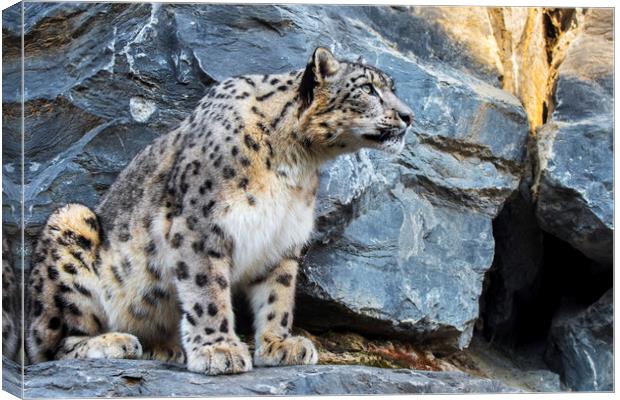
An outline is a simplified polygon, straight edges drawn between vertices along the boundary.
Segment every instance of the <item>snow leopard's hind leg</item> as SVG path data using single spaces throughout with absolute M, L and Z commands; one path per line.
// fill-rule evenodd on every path
M 97 255 L 101 240 L 100 228 L 95 214 L 85 206 L 77 204 L 70 204 L 56 210 L 49 218 L 42 232 L 37 245 L 27 292 L 29 298 L 28 317 L 29 325 L 26 338 L 28 354 L 32 362 L 71 358 L 137 358 L 142 356 L 142 348 L 137 338 L 131 334 L 107 332 L 107 317 L 103 307 L 99 300 L 99 265 Z

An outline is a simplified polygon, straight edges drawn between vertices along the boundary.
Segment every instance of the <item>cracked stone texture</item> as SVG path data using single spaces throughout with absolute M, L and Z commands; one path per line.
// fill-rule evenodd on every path
M 303 67 L 315 45 L 330 46 L 339 57 L 354 58 L 361 55 L 396 78 L 399 94 L 411 107 L 417 117 L 403 154 L 396 158 L 369 151 L 343 157 L 323 167 L 317 214 L 318 229 L 301 272 L 297 323 L 317 330 L 344 326 L 358 331 L 409 338 L 449 352 L 468 345 L 478 313 L 483 277 L 492 263 L 494 250 L 492 222 L 507 197 L 516 190 L 524 160 L 529 122 L 517 98 L 499 89 L 497 76 L 425 15 L 405 7 L 237 6 L 175 4 L 25 3 L 25 193 L 26 261 L 39 229 L 53 209 L 70 201 L 94 206 L 123 167 L 147 142 L 173 128 L 195 105 L 209 85 L 228 76 L 249 73 L 276 73 Z M 20 49 L 19 8 L 4 11 L 3 94 L 3 225 L 10 236 L 18 238 L 20 186 Z
M 493 380 L 473 377 L 457 372 L 432 372 L 401 369 L 394 370 L 360 366 L 330 366 L 326 365 L 267 368 L 260 368 L 244 374 L 212 377 L 190 372 L 181 366 L 153 361 L 118 360 L 72 360 L 41 363 L 25 368 L 24 398 L 126 397 L 132 396 L 151 397 L 285 395 L 394 394 L 419 393 L 512 393 L 520 391 Z M 16 364 L 4 360 L 3 388 L 13 390 L 17 388 L 11 382 L 19 381 L 19 370 Z
M 553 369 L 561 374 L 564 381 L 570 389 L 577 391 L 614 391 L 614 356 L 613 329 L 614 325 L 613 304 L 613 289 L 610 289 L 596 302 L 585 310 L 565 310 L 555 317 L 547 340 L 548 344 L 545 356 L 548 363 Z
M 556 106 L 550 122 L 541 129 L 537 137 L 539 177 L 537 216 L 540 226 L 545 230 L 570 244 L 588 257 L 610 268 L 613 261 L 613 114 L 614 107 L 613 88 L 613 9 L 591 9 L 585 14 L 582 31 L 567 49 L 566 57 L 559 69 L 555 99 Z

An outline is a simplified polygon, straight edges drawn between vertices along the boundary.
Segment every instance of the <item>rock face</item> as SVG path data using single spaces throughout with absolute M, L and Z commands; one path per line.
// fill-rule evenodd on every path
M 150 361 L 112 360 L 74 360 L 43 363 L 27 367 L 25 372 L 24 398 L 126 397 L 134 396 L 149 397 L 220 396 L 291 395 L 394 394 L 423 393 L 478 393 L 517 392 L 518 390 L 489 379 L 474 378 L 459 372 L 419 372 L 408 370 L 395 370 L 358 366 L 314 366 L 275 368 L 261 368 L 245 374 L 213 377 L 189 372 L 181 366 Z M 16 364 L 6 361 L 10 365 L 4 368 L 3 379 L 6 383 L 5 388 L 15 389 L 10 385 L 20 373 Z
M 299 279 L 296 324 L 317 333 L 339 328 L 421 344 L 441 354 L 468 347 L 479 315 L 486 274 L 496 283 L 482 299 L 486 326 L 493 335 L 520 331 L 528 317 L 515 310 L 535 307 L 544 286 L 540 282 L 541 270 L 549 271 L 541 229 L 571 245 L 608 272 L 612 261 L 613 217 L 613 11 L 527 8 L 348 7 L 344 6 L 75 3 L 24 3 L 25 91 L 21 93 L 21 4 L 3 11 L 3 228 L 16 261 L 19 257 L 22 221 L 25 227 L 25 269 L 27 274 L 32 246 L 45 219 L 57 207 L 72 201 L 94 207 L 124 166 L 151 140 L 173 128 L 192 110 L 211 84 L 236 74 L 285 72 L 303 67 L 315 46 L 329 46 L 338 57 L 354 59 L 360 56 L 394 76 L 399 94 L 416 114 L 404 153 L 396 157 L 368 151 L 342 157 L 324 166 L 317 209 L 317 229 L 307 251 Z M 83 395 L 157 394 L 210 393 L 226 389 L 232 394 L 367 393 L 396 393 L 504 390 L 495 384 L 458 375 L 392 371 L 344 366 L 258 370 L 251 375 L 214 380 L 167 365 L 147 362 L 52 364 L 27 367 L 31 396 L 49 389 L 63 398 L 68 388 L 54 375 L 93 377 L 77 386 Z M 599 331 L 584 316 L 554 325 L 549 360 L 572 387 L 608 388 L 603 371 L 609 356 L 598 354 L 592 372 L 569 373 L 578 346 L 567 346 L 573 331 L 611 332 L 607 321 Z M 534 200 L 530 200 L 526 147 L 535 161 Z M 538 364 L 526 378 L 557 385 Z M 22 139 L 21 124 L 23 99 L 25 168 L 21 171 Z M 598 334 L 588 336 L 587 348 Z M 25 181 L 22 205 L 22 171 Z
M 476 57 L 465 52 L 456 57 L 444 47 L 442 63 L 432 53 L 444 46 L 455 46 L 419 13 L 406 8 L 372 7 L 251 6 L 132 4 L 25 4 L 25 126 L 26 178 L 25 201 L 27 238 L 34 239 L 46 217 L 58 206 L 74 200 L 93 207 L 126 163 L 153 138 L 171 129 L 193 108 L 208 86 L 233 74 L 281 72 L 301 68 L 316 45 L 329 45 L 340 58 L 355 58 L 360 55 L 395 77 L 400 95 L 415 112 L 416 122 L 405 152 L 397 158 L 366 151 L 340 158 L 323 169 L 318 214 L 320 229 L 304 264 L 300 294 L 308 303 L 345 311 L 319 320 L 311 309 L 300 307 L 300 321 L 317 328 L 332 327 L 346 320 L 347 325 L 369 332 L 400 335 L 434 343 L 435 347 L 451 350 L 466 346 L 472 334 L 484 274 L 493 260 L 492 219 L 518 184 L 528 127 L 527 118 L 517 99 L 487 82 L 497 83 L 493 70 L 481 67 Z M 4 87 L 5 123 L 5 224 L 16 228 L 19 214 L 19 80 L 7 80 Z M 9 44 L 4 61 L 7 76 L 19 76 L 19 26 L 9 22 L 2 33 Z M 410 39 L 421 32 L 433 34 L 429 40 Z M 63 35 L 55 33 L 62 23 Z M 475 77 L 465 71 L 478 71 Z
M 613 53 L 613 10 L 591 9 L 586 13 L 581 34 L 570 44 L 564 61 L 559 70 L 555 100 L 556 105 L 551 121 L 537 135 L 539 177 L 537 215 L 541 228 L 567 242 L 593 260 L 608 265 L 613 261 Z
M 611 288 L 601 299 L 584 311 L 562 315 L 558 316 L 553 323 L 548 340 L 546 358 L 549 364 L 562 375 L 564 381 L 571 389 L 579 391 L 613 391 L 613 371 L 614 367 L 613 350 L 613 292 Z
M 547 61 L 546 47 L 545 22 L 546 10 L 542 8 L 499 7 L 487 9 L 489 18 L 495 37 L 502 65 L 501 83 L 504 89 L 516 95 L 522 102 L 528 114 L 531 128 L 540 125 L 543 117 L 542 107 L 547 95 L 547 84 L 550 67 Z

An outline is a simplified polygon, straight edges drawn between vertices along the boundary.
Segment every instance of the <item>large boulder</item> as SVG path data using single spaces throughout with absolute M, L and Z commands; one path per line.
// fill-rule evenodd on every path
M 614 325 L 613 310 L 613 289 L 610 289 L 595 303 L 586 309 L 576 312 L 567 309 L 554 318 L 548 339 L 548 345 L 545 357 L 550 366 L 561 374 L 564 381 L 571 390 L 582 391 L 612 391 L 614 386 L 614 354 L 613 329 Z
M 585 15 L 581 32 L 568 48 L 565 60 L 560 67 L 554 101 L 556 106 L 551 121 L 538 132 L 538 191 L 537 216 L 541 227 L 545 230 L 570 244 L 588 257 L 604 265 L 611 265 L 613 258 L 613 74 L 613 9 L 590 9 Z
M 32 242 L 51 210 L 67 202 L 80 202 L 93 207 L 129 160 L 152 139 L 174 127 L 193 108 L 208 86 L 234 74 L 283 72 L 303 67 L 315 45 L 330 46 L 339 57 L 356 58 L 360 55 L 395 77 L 399 94 L 415 111 L 416 123 L 399 158 L 365 150 L 339 159 L 323 168 L 318 210 L 319 230 L 307 254 L 300 281 L 299 322 L 318 328 L 345 326 L 369 332 L 415 338 L 447 351 L 465 347 L 471 338 L 485 274 L 493 260 L 494 247 L 492 222 L 506 198 L 516 189 L 523 164 L 528 128 L 527 116 L 517 99 L 498 88 L 497 67 L 467 52 L 468 47 L 446 35 L 439 24 L 427 20 L 425 14 L 403 7 L 248 6 L 139 4 L 25 3 L 24 39 L 25 43 L 25 165 L 24 218 L 27 242 Z M 21 33 L 19 9 L 3 13 L 4 69 L 3 104 L 4 116 L 3 223 L 16 236 L 20 222 L 20 105 Z
M 434 372 L 384 369 L 361 366 L 303 366 L 255 369 L 251 372 L 239 375 L 211 376 L 189 372 L 182 366 L 151 361 L 113 360 L 79 360 L 48 362 L 26 367 L 23 397 L 28 398 L 124 397 L 136 396 L 145 397 L 229 396 L 286 395 L 400 394 L 431 393 L 479 393 L 516 392 L 520 391 L 493 380 L 477 378 L 456 372 Z M 20 368 L 12 362 L 4 361 L 3 387 L 20 396 Z

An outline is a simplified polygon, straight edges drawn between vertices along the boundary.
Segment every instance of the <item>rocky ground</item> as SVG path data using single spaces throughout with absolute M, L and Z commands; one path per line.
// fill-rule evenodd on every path
M 212 396 L 226 396 L 335 394 L 398 394 L 421 393 L 481 393 L 514 392 L 514 390 L 497 381 L 472 377 L 456 372 L 432 372 L 403 369 L 386 369 L 356 365 L 346 366 L 331 365 L 261 368 L 242 375 L 210 377 L 205 375 L 192 373 L 177 365 L 146 361 L 124 360 L 84 360 L 79 362 L 69 361 L 39 364 L 26 369 L 26 377 L 23 396 L 27 398 L 55 397 L 60 398 L 87 397 L 118 397 L 141 396 L 153 397 Z M 15 372 L 9 372 L 2 380 L 15 379 Z
M 317 211 L 318 229 L 306 254 L 298 289 L 297 326 L 320 345 L 323 366 L 285 370 L 288 385 L 263 389 L 284 393 L 317 393 L 328 390 L 321 380 L 333 379 L 335 393 L 430 391 L 493 391 L 505 386 L 472 377 L 499 379 L 508 387 L 529 391 L 562 390 L 611 390 L 613 307 L 612 297 L 613 189 L 613 11 L 606 9 L 371 7 L 269 5 L 25 3 L 24 181 L 25 271 L 27 275 L 32 244 L 48 214 L 59 205 L 77 201 L 93 207 L 123 167 L 145 144 L 174 127 L 194 106 L 211 84 L 233 74 L 283 72 L 303 67 L 313 47 L 323 44 L 345 59 L 362 56 L 394 77 L 400 95 L 417 115 L 404 152 L 396 158 L 365 150 L 339 159 L 323 168 Z M 21 8 L 15 6 L 3 11 L 3 230 L 17 255 L 20 249 L 21 149 Z M 135 362 L 105 363 L 99 370 L 87 361 L 79 368 L 97 378 L 80 393 L 155 393 L 158 378 L 169 366 Z M 62 390 L 51 377 L 63 367 L 50 363 L 27 368 L 27 390 Z M 218 380 L 189 374 L 175 368 L 175 376 L 216 388 Z M 247 376 L 231 387 L 259 392 Z M 141 377 L 125 381 L 116 371 L 126 366 Z M 278 370 L 260 370 L 269 383 Z M 402 372 L 402 368 L 432 373 Z

